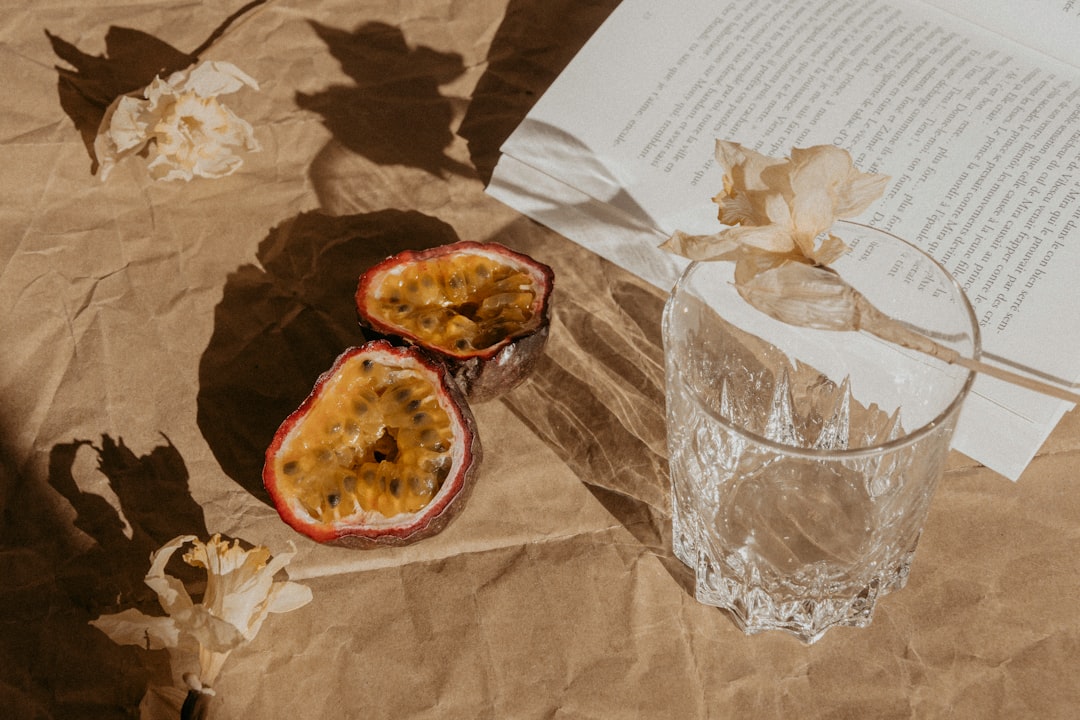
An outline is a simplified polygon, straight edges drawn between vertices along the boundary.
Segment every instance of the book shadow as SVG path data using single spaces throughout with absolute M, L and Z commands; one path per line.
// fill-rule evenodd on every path
M 568 63 L 618 4 L 618 0 L 510 0 L 487 55 L 487 67 L 477 84 L 458 133 L 468 144 L 473 165 L 484 183 L 488 183 L 499 156 L 499 148 Z
M 51 447 L 46 478 L 37 481 L 15 475 L 5 482 L 3 527 L 0 531 L 0 561 L 4 578 L 0 595 L 0 657 L 5 703 L 14 717 L 130 717 L 149 684 L 172 684 L 168 652 L 116 644 L 88 622 L 100 616 L 133 607 L 153 616 L 163 614 L 156 595 L 143 581 L 150 564 L 150 554 L 167 541 L 181 534 L 207 534 L 203 512 L 190 493 L 188 472 L 181 454 L 168 439 L 144 455 L 138 455 L 120 440 L 104 434 L 98 442 L 80 438 Z M 202 577 L 199 571 L 179 561 L 169 572 L 186 581 Z
M 454 175 L 474 177 L 473 168 L 451 157 L 446 152 L 455 139 L 451 128 L 454 117 L 453 101 L 441 93 L 440 86 L 461 76 L 466 70 L 461 55 L 409 44 L 401 28 L 380 22 L 366 22 L 350 32 L 309 19 L 309 24 L 353 83 L 332 85 L 312 94 L 297 92 L 294 98 L 298 107 L 318 114 L 332 136 L 332 144 L 379 166 L 403 166 L 420 170 L 440 178 Z M 322 208 L 335 207 L 334 199 L 327 196 L 335 178 L 335 153 L 324 150 L 316 158 L 309 171 Z
M 297 408 L 341 352 L 366 340 L 359 325 L 354 299 L 359 276 L 374 263 L 406 249 L 419 249 L 455 242 L 458 238 L 452 227 L 442 221 L 415 211 L 384 210 L 359 215 L 331 216 L 315 211 L 301 214 L 273 228 L 257 248 L 257 264 L 243 265 L 228 276 L 222 298 L 214 310 L 214 331 L 200 359 L 197 404 L 197 425 L 224 473 L 262 502 L 272 505 L 261 480 L 265 451 L 282 421 Z

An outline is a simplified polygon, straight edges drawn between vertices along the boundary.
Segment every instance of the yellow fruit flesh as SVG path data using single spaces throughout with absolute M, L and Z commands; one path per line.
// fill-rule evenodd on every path
M 366 511 L 376 511 L 389 518 L 404 512 L 415 512 L 428 505 L 443 484 L 451 465 L 452 428 L 449 416 L 439 404 L 433 386 L 419 370 L 388 366 L 358 355 L 349 359 L 322 389 L 312 406 L 286 439 L 274 462 L 280 491 L 295 498 L 317 522 L 328 523 Z
M 531 274 L 483 255 L 463 253 L 448 255 L 406 265 L 400 271 L 387 274 L 373 294 L 374 301 L 369 300 L 369 310 L 383 321 L 413 334 L 435 347 L 457 354 L 488 348 L 520 332 L 533 318 L 537 289 Z

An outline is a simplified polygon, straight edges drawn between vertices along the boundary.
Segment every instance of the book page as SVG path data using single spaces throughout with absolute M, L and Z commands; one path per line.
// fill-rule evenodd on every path
M 923 0 L 942 10 L 966 19 L 973 23 L 1079 68 L 1080 63 L 1080 0 L 1026 0 L 1019 2 L 1012 0 Z
M 964 286 L 979 316 L 985 352 L 1003 362 L 1067 384 L 1075 382 L 1080 348 L 1080 319 L 1067 312 L 1080 256 L 1080 243 L 1072 241 L 1080 219 L 1080 72 L 920 3 L 876 0 L 682 2 L 677 11 L 643 0 L 625 0 L 503 146 L 507 164 L 492 182 L 492 193 L 515 205 L 514 192 L 506 187 L 506 167 L 525 188 L 531 172 L 572 189 L 593 206 L 607 205 L 631 226 L 651 229 L 635 236 L 623 227 L 617 230 L 625 247 L 653 244 L 672 231 L 711 232 L 719 228 L 711 198 L 721 188 L 721 173 L 712 156 L 715 138 L 735 140 L 771 155 L 786 155 L 791 147 L 830 143 L 849 149 L 861 170 L 892 175 L 889 191 L 862 219 L 916 243 L 936 257 Z M 980 460 L 997 453 L 993 468 L 1015 478 L 1069 405 L 981 377 L 976 389 L 987 403 L 984 418 L 1005 415 L 1016 419 L 1004 438 L 1024 438 L 1023 449 L 960 448 Z M 610 241 L 601 253 L 645 277 L 652 273 L 638 246 L 631 262 Z M 969 435 L 988 438 L 1001 428 L 978 427 Z M 564 223 L 558 229 L 574 239 L 576 231 Z

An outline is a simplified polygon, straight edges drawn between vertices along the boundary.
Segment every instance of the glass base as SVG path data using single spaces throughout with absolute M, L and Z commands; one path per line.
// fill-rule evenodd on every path
M 871 624 L 877 600 L 886 594 L 901 589 L 906 585 L 914 555 L 914 547 L 902 556 L 891 568 L 873 577 L 862 588 L 842 587 L 834 594 L 819 591 L 798 596 L 793 592 L 768 591 L 739 558 L 731 558 L 730 562 L 714 561 L 698 547 L 692 528 L 680 521 L 680 513 L 673 514 L 673 548 L 676 556 L 696 573 L 695 598 L 701 603 L 727 610 L 737 625 L 748 635 L 770 630 L 780 630 L 794 635 L 807 645 L 816 642 L 831 628 L 844 626 L 863 628 Z

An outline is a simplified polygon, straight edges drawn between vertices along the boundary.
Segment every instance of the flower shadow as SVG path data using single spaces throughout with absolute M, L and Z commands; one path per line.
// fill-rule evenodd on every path
M 418 249 L 457 241 L 455 230 L 442 221 L 414 211 L 385 210 L 361 215 L 331 216 L 316 211 L 304 213 L 274 228 L 260 245 L 257 255 L 259 265 L 245 265 L 230 274 L 215 312 L 214 331 L 200 361 L 197 420 L 201 432 L 225 473 L 259 500 L 271 504 L 261 478 L 265 451 L 280 423 L 306 398 L 317 378 L 345 348 L 363 343 L 366 337 L 359 327 L 354 298 L 359 275 L 376 262 L 403 249 Z
M 350 32 L 309 20 L 312 28 L 355 85 L 332 85 L 314 94 L 296 93 L 296 102 L 299 107 L 319 114 L 336 143 L 378 165 L 400 165 L 419 169 L 439 177 L 450 175 L 474 176 L 473 169 L 449 156 L 446 151 L 455 138 L 451 128 L 454 113 L 451 100 L 441 94 L 440 85 L 458 77 L 466 71 L 461 56 L 421 46 L 410 46 L 400 28 L 380 22 L 367 22 Z M 312 168 L 313 182 L 320 188 L 319 168 L 316 163 Z
M 202 507 L 190 496 L 189 477 L 183 458 L 169 440 L 146 455 L 138 456 L 121 441 L 104 435 L 99 447 L 84 439 L 54 446 L 50 455 L 49 482 L 75 509 L 74 527 L 95 540 L 96 548 L 71 565 L 67 578 L 75 595 L 85 598 L 95 596 L 95 605 L 107 606 L 117 595 L 156 602 L 156 596 L 142 581 L 150 554 L 167 541 L 180 534 L 207 535 Z M 123 512 L 123 517 L 101 495 L 80 488 L 72 471 L 76 456 L 83 447 L 92 447 L 98 458 L 98 469 L 105 477 Z M 99 583 L 101 576 L 111 577 L 119 567 L 136 569 L 115 578 L 114 588 Z
M 206 534 L 203 512 L 190 494 L 186 463 L 169 440 L 139 456 L 121 441 L 106 435 L 97 443 L 83 438 L 55 445 L 49 452 L 47 478 L 36 480 L 16 474 L 5 479 L 4 520 L 0 530 L 0 564 L 5 581 L 0 586 L 0 661 L 4 679 L 0 686 L 9 717 L 130 717 L 149 684 L 171 680 L 167 653 L 119 646 L 87 623 L 103 613 L 134 607 L 152 614 L 161 613 L 155 595 L 143 582 L 152 550 L 178 534 Z M 105 499 L 102 475 L 115 501 Z

